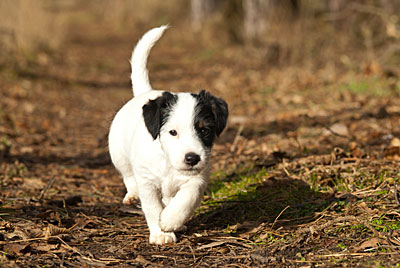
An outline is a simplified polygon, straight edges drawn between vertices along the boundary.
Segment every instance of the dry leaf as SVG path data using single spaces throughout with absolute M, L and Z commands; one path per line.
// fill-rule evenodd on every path
M 151 265 L 152 263 L 144 258 L 142 255 L 138 255 L 135 259 L 135 261 L 136 261 L 142 265 L 144 266 Z
M 35 250 L 44 252 L 48 252 L 58 248 L 59 246 L 59 244 L 46 244 L 44 245 L 39 245 L 34 247 Z
M 360 243 L 362 244 L 355 249 L 360 252 L 361 251 L 365 251 L 377 248 L 381 246 L 382 245 L 388 245 L 387 241 L 383 239 L 375 237 L 372 238 L 362 243 Z
M 342 136 L 347 136 L 349 135 L 349 131 L 347 126 L 342 123 L 336 123 L 332 125 L 326 130 L 324 132 L 325 135 L 329 135 L 334 134 Z
M 384 154 L 385 158 L 396 160 L 400 160 L 400 139 L 399 139 L 395 137 L 395 138 L 392 139 L 389 146 L 387 146 L 384 150 Z
M 9 244 L 6 244 L 4 247 L 5 251 L 6 249 L 7 254 L 12 254 L 21 255 L 26 254 L 31 251 L 31 249 L 30 245 L 25 245 L 13 243 Z
M 222 248 L 217 250 L 217 252 L 222 254 L 226 254 L 230 252 L 230 249 L 226 247 L 224 247 Z
M 39 189 L 39 190 L 43 189 L 46 185 L 40 178 L 24 178 L 23 181 L 23 185 L 25 188 L 32 189 Z
M 349 145 L 350 152 L 351 156 L 355 157 L 356 158 L 361 158 L 363 155 L 363 153 L 356 142 L 350 142 Z
M 54 226 L 56 225 L 49 224 L 44 233 L 44 236 L 47 238 L 51 236 L 54 236 L 60 234 L 65 234 L 70 233 L 70 230 L 66 228 L 60 227 Z
M 228 242 L 226 241 L 216 241 L 211 243 L 198 247 L 197 250 L 201 250 L 210 248 L 217 247 L 226 243 Z

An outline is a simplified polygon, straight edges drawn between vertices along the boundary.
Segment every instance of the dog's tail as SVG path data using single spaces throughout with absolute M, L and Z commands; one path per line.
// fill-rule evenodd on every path
M 154 28 L 144 34 L 137 44 L 132 54 L 131 61 L 130 59 L 132 73 L 131 74 L 131 79 L 133 91 L 135 97 L 139 95 L 152 90 L 149 80 L 147 66 L 147 59 L 151 49 L 155 43 L 159 40 L 165 30 L 168 26 L 164 25 L 158 28 Z

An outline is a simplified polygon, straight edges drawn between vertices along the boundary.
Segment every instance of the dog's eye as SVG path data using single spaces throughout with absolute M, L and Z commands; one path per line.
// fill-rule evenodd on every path
M 175 136 L 178 134 L 176 130 L 170 130 L 169 133 L 170 135 Z
M 200 129 L 201 134 L 205 136 L 209 134 L 210 133 L 210 129 L 208 128 L 203 127 L 203 128 Z

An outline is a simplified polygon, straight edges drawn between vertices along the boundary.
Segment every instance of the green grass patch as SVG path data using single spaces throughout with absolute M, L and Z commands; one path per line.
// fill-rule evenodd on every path
M 206 61 L 212 59 L 216 52 L 217 52 L 215 48 L 206 48 L 197 53 L 196 58 L 197 59 L 201 61 Z
M 217 226 L 230 232 L 229 226 L 246 221 L 265 222 L 274 222 L 279 214 L 279 220 L 289 221 L 294 223 L 305 222 L 312 219 L 315 212 L 324 210 L 333 201 L 330 195 L 316 191 L 303 181 L 291 179 L 275 179 L 266 168 L 256 171 L 249 169 L 239 174 L 225 174 L 219 173 L 212 176 L 206 195 L 201 207 L 197 211 L 196 216 L 198 220 L 205 221 L 209 224 L 211 222 Z M 276 227 L 280 224 L 275 224 Z
M 347 246 L 342 243 L 340 243 L 335 247 L 342 249 L 342 250 L 346 250 L 347 248 Z
M 339 86 L 340 91 L 349 91 L 356 94 L 365 94 L 377 96 L 388 96 L 394 94 L 400 94 L 400 88 L 398 84 L 392 84 L 388 79 L 384 79 L 378 76 L 364 76 L 360 77 L 353 77 L 347 82 Z
M 400 230 L 400 221 L 386 219 L 383 217 L 379 217 L 381 218 L 373 219 L 372 218 L 371 224 L 377 231 L 384 232 L 390 232 L 396 230 Z

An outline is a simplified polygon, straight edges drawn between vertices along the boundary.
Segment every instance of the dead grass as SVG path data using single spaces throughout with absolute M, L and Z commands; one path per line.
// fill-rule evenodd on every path
M 139 28 L 144 30 L 147 28 L 155 27 L 164 24 L 169 24 L 173 25 L 179 20 L 178 18 L 185 14 L 187 9 L 187 3 L 176 0 L 169 1 L 153 0 L 146 1 L 134 0 L 123 0 L 111 1 L 107 0 L 93 1 L 94 0 L 88 2 L 87 12 L 95 14 L 96 19 L 102 27 L 112 30 L 124 33 L 135 30 Z
M 324 70 L 328 79 L 333 79 L 345 72 L 361 72 L 392 75 L 400 61 L 400 50 L 398 44 L 400 37 L 400 20 L 396 11 L 399 7 L 393 3 L 394 10 L 388 9 L 378 1 L 368 1 L 364 4 L 350 3 L 338 12 L 327 12 L 324 6 L 313 1 L 302 1 L 300 6 L 301 14 L 295 18 L 288 19 L 285 12 L 279 12 L 270 18 L 271 21 L 265 32 L 253 46 L 247 46 L 245 56 L 260 60 L 272 68 L 286 68 L 290 66 L 299 66 L 313 72 Z M 201 42 L 207 48 L 202 57 L 222 50 L 233 45 L 228 32 L 233 30 L 226 24 L 232 21 L 226 19 L 226 5 L 221 5 L 211 17 L 204 22 L 202 32 L 192 33 L 190 26 L 190 10 L 188 1 L 163 1 L 159 0 L 141 1 L 118 0 L 114 1 L 103 0 L 95 1 L 40 1 L 7 0 L 0 2 L 0 43 L 5 55 L 12 53 L 22 58 L 37 61 L 37 51 L 47 48 L 55 49 L 60 48 L 66 38 L 76 35 L 73 29 L 80 28 L 79 34 L 88 35 L 100 28 L 117 36 L 128 35 L 138 30 L 142 31 L 161 24 L 169 24 L 179 30 L 174 31 L 174 40 L 197 45 Z M 243 26 L 240 21 L 241 16 L 234 16 L 234 20 L 236 35 L 240 36 L 243 30 Z
M 80 28 L 79 34 L 89 35 L 98 29 L 116 34 L 127 33 L 163 24 L 174 23 L 181 16 L 177 14 L 185 13 L 186 5 L 182 5 L 180 1 L 163 1 L 157 0 L 143 1 L 133 0 L 135 1 L 122 0 L 110 1 L 106 0 L 92 1 L 55 1 L 41 0 L 35 1 L 15 0 L 5 0 L 0 2 L 0 41 L 1 53 L 4 57 L 4 63 L 14 60 L 22 67 L 28 62 L 43 64 L 48 63 L 47 55 L 50 51 L 62 54 L 62 50 L 67 48 L 62 45 L 66 39 L 76 35 L 75 29 Z
M 2 49 L 2 53 L 6 55 L 10 53 L 14 56 L 18 56 L 29 57 L 38 50 L 43 49 L 57 49 L 64 40 L 66 34 L 63 19 L 52 11 L 54 7 L 54 2 L 42 0 L 35 1 L 15 0 L 5 0 L 0 2 L 0 31 L 0 45 Z

